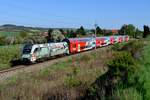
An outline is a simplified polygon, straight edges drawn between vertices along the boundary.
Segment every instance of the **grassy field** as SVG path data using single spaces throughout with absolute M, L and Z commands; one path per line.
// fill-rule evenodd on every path
M 84 91 L 90 86 L 90 84 L 96 80 L 96 78 L 106 72 L 107 70 L 105 63 L 111 56 L 111 51 L 110 49 L 106 49 L 104 50 L 100 50 L 96 52 L 89 53 L 89 55 L 84 55 L 76 57 L 71 57 L 67 60 L 62 62 L 59 61 L 53 65 L 47 68 L 37 72 L 29 73 L 22 73 L 15 77 L 11 78 L 4 82 L 0 82 L 0 100 L 10 100 L 13 98 L 17 99 L 18 97 L 22 100 L 47 100 L 48 98 L 53 99 L 54 97 L 49 95 L 52 95 L 57 96 L 56 94 L 58 93 L 58 99 L 64 99 L 65 97 L 71 100 L 83 95 Z M 68 96 L 68 97 L 65 96 L 69 95 Z
M 0 31 L 0 36 L 18 36 L 19 34 L 19 32 L 10 32 L 4 31 Z
M 0 46 L 0 70 L 10 68 L 11 67 L 10 62 L 10 61 L 14 59 L 19 58 L 20 54 L 21 46 L 19 45 L 11 45 L 7 46 Z
M 149 74 L 150 68 L 150 55 L 149 57 L 150 50 L 149 39 L 146 40 L 134 40 L 126 44 L 117 44 L 110 48 L 105 49 L 101 50 L 101 49 L 96 52 L 94 51 L 88 54 L 76 57 L 71 57 L 65 61 L 59 61 L 51 66 L 48 67 L 40 71 L 29 73 L 22 73 L 7 80 L 3 82 L 0 82 L 0 100 L 9 100 L 13 99 L 30 100 L 49 100 L 54 99 L 60 100 L 64 99 L 69 100 L 82 99 L 93 100 L 97 99 L 120 100 L 150 100 L 150 78 L 149 80 L 150 72 Z M 112 92 L 109 95 L 107 89 Z M 111 77 L 106 75 L 111 75 Z

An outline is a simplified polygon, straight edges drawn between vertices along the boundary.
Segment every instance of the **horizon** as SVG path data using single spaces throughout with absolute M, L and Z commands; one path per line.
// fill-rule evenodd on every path
M 135 25 L 135 27 L 141 29 L 139 30 L 143 30 L 143 25 L 149 25 L 150 27 L 150 14 L 148 13 L 150 9 L 149 5 L 150 1 L 148 0 L 142 0 L 136 1 L 137 0 L 128 1 L 130 0 L 123 1 L 115 0 L 103 0 L 83 1 L 79 0 L 73 1 L 66 0 L 60 1 L 49 0 L 41 1 L 30 0 L 22 1 L 16 0 L 15 2 L 10 0 L 5 0 L 0 1 L 0 25 L 7 24 L 12 24 L 22 26 L 36 27 L 55 28 L 78 28 L 81 26 L 85 27 L 86 29 L 93 28 L 94 28 L 94 24 L 97 23 L 100 28 L 105 29 L 120 29 L 122 25 L 127 24 L 131 24 Z

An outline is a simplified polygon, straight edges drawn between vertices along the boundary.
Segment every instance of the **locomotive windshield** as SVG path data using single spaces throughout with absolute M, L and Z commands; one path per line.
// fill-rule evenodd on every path
M 23 54 L 29 54 L 31 52 L 32 46 L 33 45 L 25 45 L 23 49 Z

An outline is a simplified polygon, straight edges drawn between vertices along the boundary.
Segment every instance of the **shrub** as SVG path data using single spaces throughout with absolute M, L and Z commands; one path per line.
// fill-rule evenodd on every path
M 129 52 L 122 51 L 120 52 L 114 52 L 113 57 L 114 58 L 107 63 L 107 64 L 109 68 L 109 70 L 110 76 L 114 77 L 119 78 L 125 83 L 128 83 L 130 79 L 133 75 L 138 69 L 138 65 L 137 67 L 136 62 L 133 58 Z
M 112 46 L 112 50 L 116 51 L 120 51 L 125 44 L 126 43 L 117 43 Z
M 134 58 L 139 58 L 142 56 L 140 55 L 142 50 L 144 46 L 144 42 L 140 40 L 135 40 L 133 41 L 132 41 L 123 46 L 121 50 L 126 51 L 132 52 L 131 53 Z

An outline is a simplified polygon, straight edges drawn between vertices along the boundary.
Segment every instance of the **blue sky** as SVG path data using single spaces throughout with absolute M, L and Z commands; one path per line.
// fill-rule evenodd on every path
M 7 23 L 13 24 L 29 26 L 51 27 L 68 27 L 77 28 L 81 26 L 82 25 L 87 28 L 93 28 L 95 21 L 102 28 L 110 29 L 115 28 L 119 28 L 124 24 L 132 24 L 137 25 L 135 26 L 141 29 L 145 23 L 146 25 L 150 25 L 150 0 L 0 0 L 0 25 L 5 24 L 9 24 Z

